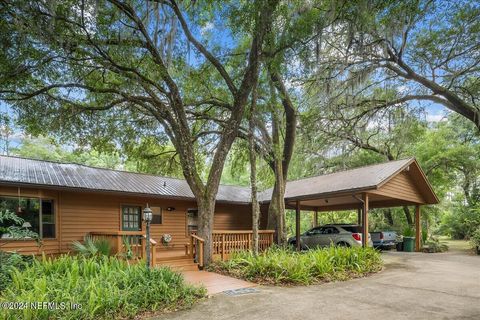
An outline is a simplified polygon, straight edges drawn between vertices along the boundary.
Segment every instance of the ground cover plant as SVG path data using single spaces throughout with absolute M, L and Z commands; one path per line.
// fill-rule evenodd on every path
M 8 301 L 35 302 L 41 301 L 57 303 L 53 310 L 27 308 L 23 310 L 10 310 L 3 308 L 0 312 L 0 319 L 82 319 L 131 318 L 143 312 L 152 312 L 185 308 L 191 305 L 206 294 L 205 289 L 195 287 L 185 284 L 182 275 L 167 268 L 156 268 L 149 271 L 143 263 L 131 264 L 113 257 L 100 256 L 92 258 L 81 256 L 69 256 L 65 255 L 55 259 L 46 258 L 35 260 L 32 265 L 22 270 L 16 269 L 12 271 L 12 283 L 0 294 L 0 303 Z M 82 308 L 71 309 L 69 303 L 76 303 Z M 67 304 L 64 309 L 58 304 L 62 302 Z
M 13 269 L 17 269 L 22 270 L 32 263 L 33 257 L 31 256 L 23 256 L 19 254 L 15 253 L 11 253 L 5 252 L 0 250 L 0 294 L 11 282 L 11 273 Z
M 236 277 L 260 283 L 279 285 L 305 285 L 329 281 L 346 280 L 367 275 L 381 270 L 383 263 L 379 252 L 371 248 L 331 247 L 327 248 L 296 252 L 288 248 L 274 247 L 258 255 L 246 251 L 235 253 L 229 261 L 218 261 L 212 264 L 208 269 Z

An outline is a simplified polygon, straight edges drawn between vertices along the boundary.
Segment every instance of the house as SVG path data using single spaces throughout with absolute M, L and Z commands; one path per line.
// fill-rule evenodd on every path
M 87 233 L 94 237 L 108 239 L 119 253 L 127 247 L 145 249 L 145 226 L 142 220 L 142 210 L 147 204 L 153 211 L 151 234 L 155 263 L 171 260 L 175 257 L 191 257 L 202 240 L 194 235 L 198 221 L 194 196 L 185 180 L 144 174 L 90 167 L 84 165 L 37 160 L 6 156 L 0 156 L 0 210 L 9 209 L 25 220 L 25 226 L 38 233 L 42 239 L 40 247 L 35 240 L 14 240 L 3 234 L 0 245 L 3 250 L 14 250 L 26 254 L 58 254 L 70 251 L 72 242 L 82 240 Z M 296 209 L 297 215 L 296 231 L 299 237 L 299 217 L 302 210 L 318 212 L 332 210 L 359 210 L 359 222 L 368 230 L 368 208 L 415 205 L 419 222 L 419 205 L 439 203 L 437 198 L 415 159 L 405 159 L 288 182 L 286 190 L 285 201 L 287 208 Z M 214 221 L 214 254 L 223 258 L 231 251 L 249 248 L 251 244 L 251 226 L 250 189 L 245 187 L 221 185 L 217 194 Z M 273 244 L 273 231 L 266 229 L 266 211 L 272 190 L 267 190 L 258 195 L 262 205 L 260 244 L 263 249 Z

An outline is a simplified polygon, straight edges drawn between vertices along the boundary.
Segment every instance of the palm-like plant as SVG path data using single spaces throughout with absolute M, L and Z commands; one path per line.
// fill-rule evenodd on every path
M 84 237 L 84 242 L 75 241 L 71 244 L 74 251 L 84 256 L 89 257 L 100 255 L 104 255 L 106 256 L 110 255 L 111 251 L 111 246 L 109 242 L 105 239 L 101 239 L 95 240 L 89 235 Z

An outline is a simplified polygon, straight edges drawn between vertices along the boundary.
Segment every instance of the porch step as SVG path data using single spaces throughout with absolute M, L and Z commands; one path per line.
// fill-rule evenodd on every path
M 169 261 L 186 260 L 191 261 L 192 259 L 192 258 L 188 256 L 183 254 L 184 255 L 168 256 L 164 256 L 160 253 L 157 253 L 156 260 L 157 261 Z
M 180 257 L 160 258 L 156 258 L 156 266 L 167 266 L 177 271 L 194 271 L 198 270 L 198 265 L 194 262 L 192 258 L 185 256 Z

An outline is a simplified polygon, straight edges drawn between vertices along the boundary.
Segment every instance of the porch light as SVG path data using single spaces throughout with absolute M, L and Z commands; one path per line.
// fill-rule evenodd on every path
M 152 221 L 153 214 L 151 208 L 147 205 L 143 210 L 143 220 L 148 223 Z
M 143 210 L 143 219 L 146 223 L 146 240 L 145 238 L 146 244 L 146 261 L 147 269 L 150 269 L 151 256 L 150 247 L 150 224 L 152 220 L 153 215 L 152 211 L 147 203 L 146 207 Z

